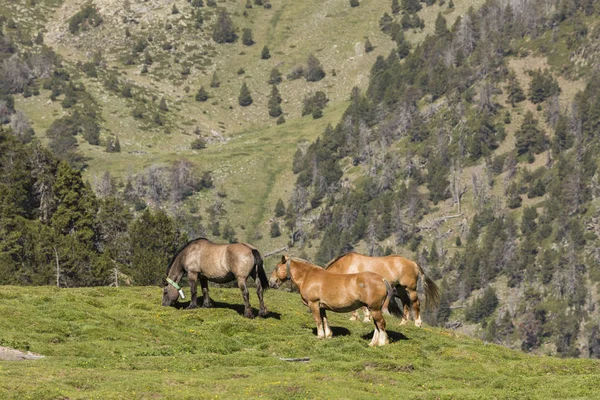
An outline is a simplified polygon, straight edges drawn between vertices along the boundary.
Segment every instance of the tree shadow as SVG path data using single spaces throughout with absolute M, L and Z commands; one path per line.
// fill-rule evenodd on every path
M 387 330 L 388 337 L 390 341 L 390 343 L 393 343 L 398 341 L 411 340 L 403 334 L 399 332 L 398 332 Z M 368 340 L 372 339 L 374 333 L 373 329 L 371 332 L 367 334 L 362 336 L 362 338 Z
M 242 304 L 231 304 L 212 300 L 213 304 L 211 308 L 215 308 L 228 309 L 232 310 L 243 316 L 244 314 L 245 306 Z M 184 302 L 177 302 L 172 306 L 177 309 L 186 309 L 190 305 L 191 301 L 186 301 Z M 271 318 L 279 320 L 281 319 L 281 314 L 277 312 L 268 311 L 267 315 L 259 318 Z M 258 311 L 256 308 L 252 307 L 253 316 L 258 317 Z M 199 306 L 198 309 L 201 309 L 202 300 L 200 297 L 198 301 Z
M 334 327 L 330 326 L 330 328 L 332 332 L 334 337 L 337 336 L 347 336 L 351 335 L 351 331 L 344 327 Z M 317 336 L 317 329 L 315 326 L 312 330 L 313 335 Z

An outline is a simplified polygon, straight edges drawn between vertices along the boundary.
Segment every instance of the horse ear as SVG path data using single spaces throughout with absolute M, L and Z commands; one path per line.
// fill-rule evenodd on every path
M 283 264 L 287 262 L 287 257 L 286 255 L 282 255 L 281 263 Z

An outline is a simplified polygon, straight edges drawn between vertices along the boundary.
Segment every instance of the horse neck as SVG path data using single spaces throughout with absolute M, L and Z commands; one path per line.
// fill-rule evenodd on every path
M 301 291 L 307 274 L 311 268 L 316 268 L 306 263 L 293 260 L 290 260 L 290 273 L 292 281 L 297 285 Z
M 179 281 L 183 275 L 183 266 L 181 260 L 182 254 L 180 253 L 175 259 L 172 264 L 168 272 L 167 277 L 175 281 L 175 282 L 179 282 Z

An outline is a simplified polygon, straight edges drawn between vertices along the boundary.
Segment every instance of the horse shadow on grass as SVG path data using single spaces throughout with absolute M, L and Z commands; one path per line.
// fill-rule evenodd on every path
M 233 304 L 222 302 L 215 301 L 211 299 L 212 303 L 212 308 L 223 309 L 229 309 L 234 311 L 243 317 L 245 308 L 243 304 Z M 281 314 L 277 312 L 268 311 L 267 315 L 259 318 L 271 318 L 279 320 L 281 319 Z M 190 305 L 191 301 L 186 301 L 184 302 L 177 302 L 172 306 L 178 309 L 186 309 Z M 256 308 L 252 307 L 253 316 L 258 317 L 258 311 Z M 197 303 L 202 304 L 200 297 Z M 203 308 L 200 305 L 198 308 L 199 309 Z
M 411 340 L 403 334 L 402 333 L 389 330 L 385 331 L 387 332 L 390 343 L 393 343 L 398 341 Z M 363 339 L 368 340 L 372 339 L 374 332 L 374 330 L 367 334 L 362 336 Z
M 329 326 L 332 332 L 334 337 L 339 336 L 347 336 L 351 335 L 351 331 L 344 327 L 333 327 Z M 317 329 L 315 326 L 312 330 L 313 335 L 317 336 Z

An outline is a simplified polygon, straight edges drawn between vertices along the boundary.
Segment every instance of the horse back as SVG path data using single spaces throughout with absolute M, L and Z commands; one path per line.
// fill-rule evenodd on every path
M 217 244 L 206 240 L 194 242 L 187 246 L 183 255 L 183 262 L 187 271 L 198 273 L 208 278 L 209 280 L 222 278 L 232 273 L 237 276 L 241 274 L 246 274 L 251 270 L 254 265 L 254 257 L 252 253 L 252 249 L 242 244 L 237 243 L 233 244 Z
M 347 254 L 331 263 L 327 271 L 335 273 L 349 274 L 363 272 L 372 272 L 384 278 L 393 285 L 395 285 L 401 282 L 401 278 L 407 269 L 407 263 L 411 261 L 399 256 L 371 257 L 352 252 Z

